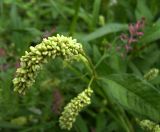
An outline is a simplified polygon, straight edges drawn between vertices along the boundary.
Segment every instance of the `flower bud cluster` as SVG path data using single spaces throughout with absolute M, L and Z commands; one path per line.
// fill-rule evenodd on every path
M 159 74 L 159 70 L 155 68 L 152 69 L 144 75 L 144 77 L 146 80 L 150 81 L 156 78 Z
M 157 124 L 149 120 L 143 120 L 139 122 L 140 126 L 144 129 L 151 132 L 160 132 L 160 126 Z
M 76 118 L 80 111 L 82 111 L 82 109 L 91 103 L 91 96 L 93 92 L 94 91 L 90 88 L 87 88 L 76 97 L 71 100 L 71 102 L 66 105 L 63 112 L 62 113 L 61 117 L 59 119 L 59 123 L 61 128 L 64 129 L 70 130 L 71 129 L 74 122 L 75 122 Z
M 41 68 L 44 63 L 47 63 L 49 58 L 53 58 L 53 59 L 58 56 L 63 58 L 64 59 L 71 59 L 80 54 L 84 54 L 84 52 L 81 44 L 79 43 L 77 43 L 76 39 L 72 39 L 71 37 L 66 37 L 62 35 L 59 35 L 51 37 L 45 38 L 44 38 L 42 42 L 34 47 L 32 46 L 30 47 L 30 51 L 28 52 L 26 51 L 24 56 L 21 57 L 20 61 L 20 68 L 17 69 L 15 78 L 13 80 L 14 87 L 14 91 L 16 91 L 19 93 L 25 94 L 25 89 L 28 88 L 34 83 L 36 75 Z

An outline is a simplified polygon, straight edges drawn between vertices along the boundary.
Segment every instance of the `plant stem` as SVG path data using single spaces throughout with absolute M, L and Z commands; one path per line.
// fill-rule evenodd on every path
M 97 74 L 95 70 L 95 68 L 92 62 L 89 57 L 84 54 L 82 55 L 87 59 L 90 66 L 92 70 L 92 75 L 95 77 L 93 78 L 97 78 Z
M 90 87 L 94 79 L 94 77 L 93 75 L 88 85 L 88 87 Z

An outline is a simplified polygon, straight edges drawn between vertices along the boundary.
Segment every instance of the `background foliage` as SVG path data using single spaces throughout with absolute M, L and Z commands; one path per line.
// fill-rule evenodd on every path
M 160 76 L 151 81 L 146 81 L 142 76 L 153 67 L 160 68 L 160 48 L 159 44 L 160 34 L 160 29 L 159 10 L 160 4 L 159 0 L 116 0 L 50 0 L 0 0 L 0 131 L 7 132 L 16 131 L 25 132 L 48 131 L 63 132 L 58 125 L 58 118 L 64 107 L 67 103 L 87 86 L 89 81 L 90 75 L 86 74 L 87 70 L 82 62 L 74 62 L 70 64 L 63 62 L 59 58 L 46 65 L 44 69 L 39 75 L 33 87 L 28 91 L 26 96 L 21 96 L 13 92 L 13 87 L 12 80 L 14 77 L 15 71 L 19 64 L 19 59 L 29 47 L 41 42 L 42 38 L 54 35 L 58 33 L 68 36 L 72 36 L 82 43 L 86 53 L 91 60 L 100 79 L 95 81 L 92 86 L 95 92 L 92 98 L 92 104 L 79 115 L 75 124 L 71 131 L 76 132 L 135 132 L 141 132 L 143 131 L 135 121 L 136 118 L 143 119 L 149 119 L 158 123 L 160 120 L 160 105 L 159 101 L 160 97 Z M 143 17 L 145 18 L 145 26 L 143 30 L 144 35 L 137 40 L 133 45 L 132 50 L 126 53 L 124 46 L 126 42 L 120 41 L 120 35 L 124 33 L 128 34 L 128 24 L 135 23 Z M 116 50 L 122 46 L 122 50 Z

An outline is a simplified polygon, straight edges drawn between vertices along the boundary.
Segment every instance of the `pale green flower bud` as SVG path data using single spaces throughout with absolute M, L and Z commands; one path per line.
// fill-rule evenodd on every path
M 75 98 L 71 100 L 71 102 L 66 105 L 63 112 L 62 113 L 61 117 L 59 119 L 59 124 L 62 129 L 66 129 L 69 130 L 71 129 L 74 122 L 75 122 L 76 118 L 78 115 L 81 110 L 82 112 L 82 109 L 91 103 L 91 96 L 93 92 L 94 91 L 90 88 L 88 88 L 86 89 L 76 97 Z
M 159 70 L 155 68 L 152 69 L 144 75 L 144 78 L 149 81 L 153 80 L 154 79 L 158 76 L 159 72 Z
M 141 128 L 149 132 L 160 132 L 160 126 L 157 124 L 149 120 L 141 120 L 143 121 L 139 121 L 139 126 L 140 124 Z
M 100 15 L 99 18 L 99 24 L 100 26 L 104 26 L 105 24 L 105 17 L 102 15 Z
M 26 51 L 24 56 L 21 57 L 20 61 L 20 68 L 17 69 L 15 79 L 13 79 L 13 83 L 15 88 L 14 91 L 18 91 L 20 93 L 25 93 L 25 89 L 30 88 L 27 86 L 31 86 L 32 83 L 33 85 L 36 76 L 38 72 L 41 68 L 43 64 L 47 63 L 49 58 L 55 59 L 54 58 L 57 56 L 68 59 L 73 59 L 75 55 L 76 56 L 80 54 L 84 54 L 84 52 L 81 44 L 77 43 L 76 40 L 75 40 L 70 37 L 66 37 L 62 35 L 58 35 L 55 37 L 49 37 L 47 40 L 46 38 L 39 44 L 34 47 L 32 46 L 30 47 L 30 51 L 28 52 Z
M 18 125 L 18 126 L 22 126 L 26 124 L 27 124 L 27 118 L 25 116 L 21 116 L 16 118 L 15 118 L 11 120 L 11 124 Z

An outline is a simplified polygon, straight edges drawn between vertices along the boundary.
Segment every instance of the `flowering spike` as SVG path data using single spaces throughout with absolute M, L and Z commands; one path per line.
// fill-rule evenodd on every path
M 82 112 L 82 109 L 91 103 L 91 96 L 93 92 L 94 91 L 90 88 L 88 88 L 86 89 L 78 95 L 78 96 L 71 100 L 71 102 L 66 105 L 63 112 L 62 113 L 61 117 L 59 119 L 59 124 L 62 129 L 66 129 L 69 130 L 71 129 L 74 122 L 75 122 L 76 118 L 78 115 L 81 110 Z
M 30 47 L 30 51 L 28 52 L 26 51 L 24 56 L 21 57 L 20 68 L 17 69 L 15 78 L 13 80 L 14 87 L 14 91 L 16 91 L 19 93 L 25 94 L 25 89 L 29 88 L 34 82 L 35 80 L 35 78 L 38 72 L 42 67 L 43 64 L 47 63 L 49 58 L 53 58 L 53 59 L 57 56 L 59 56 L 65 59 L 73 59 L 74 57 L 84 53 L 83 49 L 81 44 L 76 42 L 76 40 L 71 38 L 72 37 L 66 37 L 62 35 L 57 34 L 57 36 L 49 37 L 48 36 L 48 39 L 44 38 L 42 42 L 34 47 L 32 46 Z

